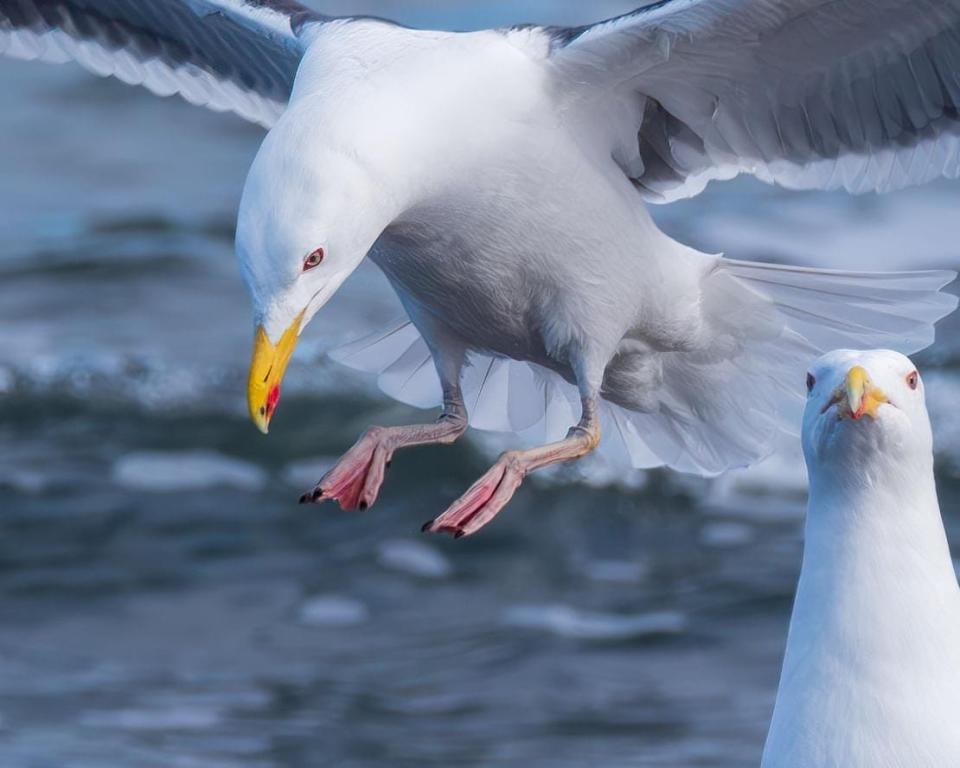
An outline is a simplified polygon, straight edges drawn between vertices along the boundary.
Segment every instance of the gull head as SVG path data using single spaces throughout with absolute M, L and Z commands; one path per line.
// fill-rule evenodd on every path
M 356 155 L 328 147 L 316 150 L 316 137 L 302 132 L 302 125 L 277 125 L 264 141 L 247 177 L 238 217 L 236 249 L 242 275 L 252 299 L 255 325 L 253 351 L 248 380 L 248 408 L 254 424 L 265 434 L 279 402 L 281 382 L 301 332 L 361 262 L 392 218 L 385 207 L 373 174 Z
M 807 377 L 808 396 L 803 421 L 803 450 L 811 477 L 825 476 L 846 482 L 875 482 L 885 474 L 909 471 L 932 456 L 932 434 L 924 399 L 924 386 L 916 367 L 909 358 L 897 352 L 886 350 L 855 351 L 837 350 L 820 357 L 810 368 Z

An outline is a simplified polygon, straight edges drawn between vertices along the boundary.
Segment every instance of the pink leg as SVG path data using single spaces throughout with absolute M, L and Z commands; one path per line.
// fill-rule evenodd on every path
M 508 503 L 528 473 L 546 466 L 580 458 L 594 450 L 600 442 L 600 428 L 594 400 L 585 400 L 583 415 L 579 425 L 571 429 L 564 440 L 548 445 L 521 451 L 511 451 L 503 454 L 489 471 L 484 475 L 440 516 L 424 525 L 423 532 L 448 533 L 457 538 L 474 534 L 493 519 Z
M 343 510 L 367 509 L 376 501 L 384 479 L 384 475 L 395 451 L 404 447 L 431 444 L 448 444 L 454 442 L 467 428 L 466 417 L 462 407 L 446 411 L 435 424 L 397 427 L 371 427 L 310 492 L 301 496 L 300 503 L 320 503 L 330 500 L 337 500 Z

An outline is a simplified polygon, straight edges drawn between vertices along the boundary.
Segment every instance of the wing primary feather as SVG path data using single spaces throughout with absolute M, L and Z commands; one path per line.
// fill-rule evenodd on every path
M 253 122 L 268 126 L 276 120 L 287 102 L 306 42 L 299 35 L 308 25 L 326 22 L 327 18 L 291 0 L 101 0 L 0 0 L 0 51 L 12 56 L 62 62 L 70 58 L 97 75 L 114 76 L 128 84 L 140 84 L 160 95 L 180 94 L 189 102 L 219 111 L 230 110 Z

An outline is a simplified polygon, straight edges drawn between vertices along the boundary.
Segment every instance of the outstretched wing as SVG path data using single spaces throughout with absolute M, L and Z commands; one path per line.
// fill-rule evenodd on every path
M 251 121 L 268 127 L 276 120 L 287 102 L 304 46 L 303 33 L 310 25 L 326 18 L 291 0 L 0 0 L 0 53 L 19 58 L 64 62 L 72 60 L 99 75 L 116 77 L 130 84 L 142 85 L 162 96 L 178 93 L 192 103 L 220 111 L 231 111 Z
M 844 188 L 851 192 L 884 191 L 945 176 L 960 177 L 960 0 L 660 0 L 629 14 L 588 27 L 547 31 L 552 41 L 551 60 L 571 85 L 617 93 L 621 129 L 639 138 L 634 147 L 616 147 L 615 156 L 649 200 L 667 201 L 700 193 L 710 179 L 730 178 L 744 172 L 793 188 Z

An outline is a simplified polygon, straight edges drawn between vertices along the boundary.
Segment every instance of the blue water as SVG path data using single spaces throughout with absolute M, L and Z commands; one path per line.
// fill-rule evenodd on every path
M 424 415 L 383 399 L 369 381 L 323 360 L 323 350 L 395 316 L 396 303 L 375 269 L 363 267 L 312 325 L 293 365 L 285 399 L 268 439 L 247 423 L 243 399 L 251 330 L 248 302 L 232 259 L 232 227 L 244 174 L 263 134 L 243 123 L 62 67 L 0 61 L 0 650 L 0 767 L 226 767 L 601 766 L 738 767 L 757 763 L 771 709 L 801 550 L 803 482 L 793 445 L 762 467 L 709 482 L 654 471 L 615 485 L 561 478 L 531 482 L 496 522 L 475 539 L 454 542 L 420 537 L 419 526 L 457 496 L 491 461 L 489 439 L 398 455 L 380 504 L 363 516 L 297 506 L 296 499 L 368 423 L 422 420 Z M 702 249 L 734 256 L 862 268 L 960 266 L 960 184 L 940 183 L 886 197 L 791 193 L 742 179 L 656 212 L 665 229 Z M 572 23 L 628 9 L 631 2 L 419 2 L 321 3 L 329 11 L 370 11 L 415 24 L 463 28 L 526 20 Z M 921 358 L 937 427 L 941 490 L 954 545 L 960 544 L 957 507 L 960 452 L 958 319 L 945 322 L 937 345 Z

